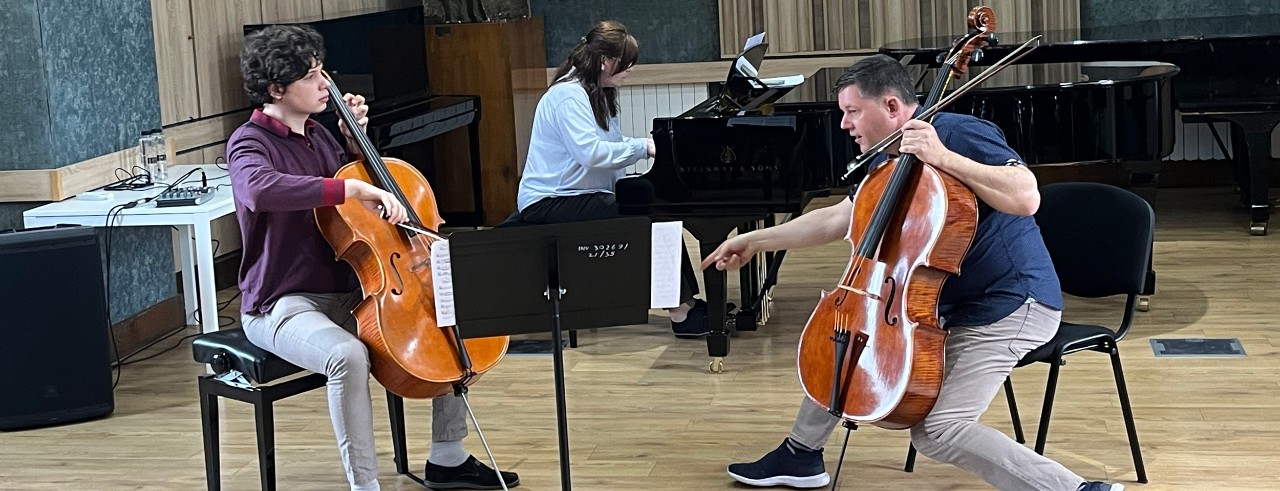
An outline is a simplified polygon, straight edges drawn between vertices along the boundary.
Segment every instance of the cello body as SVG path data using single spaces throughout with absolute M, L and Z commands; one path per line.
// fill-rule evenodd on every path
M 976 198 L 966 186 L 951 175 L 919 162 L 907 162 L 906 180 L 878 247 L 871 246 L 872 258 L 858 254 L 858 239 L 863 237 L 900 161 L 894 158 L 869 173 L 857 191 L 849 236 L 855 251 L 836 291 L 824 292 L 802 334 L 798 350 L 798 371 L 806 394 L 824 408 L 849 421 L 896 429 L 907 429 L 922 420 L 931 410 L 943 383 L 945 332 L 938 323 L 937 308 L 941 288 L 949 274 L 956 274 L 975 234 L 978 215 Z M 853 334 L 843 354 L 838 352 L 832 336 L 841 330 Z
M 847 421 L 895 429 L 908 429 L 923 420 L 935 405 L 945 377 L 945 333 L 936 314 L 944 282 L 959 271 L 978 227 L 978 200 L 971 190 L 955 177 L 918 160 L 908 152 L 870 171 L 857 190 L 848 237 L 853 247 L 850 261 L 835 291 L 824 292 L 802 333 L 797 355 L 798 374 L 806 395 L 827 411 Z M 996 25 L 995 13 L 987 6 L 973 7 L 968 18 L 969 31 L 958 39 L 944 61 L 920 117 L 928 119 L 957 95 L 1012 62 L 1003 60 L 943 101 L 942 93 L 951 77 L 963 75 L 975 50 L 985 46 Z M 854 162 L 860 166 L 902 138 L 903 130 L 899 129 L 860 155 Z M 1031 41 L 1014 52 L 1021 53 Z
M 466 353 L 461 353 L 455 331 L 436 322 L 429 246 L 435 241 L 424 234 L 413 234 L 392 224 L 357 200 L 348 200 L 342 205 L 316 209 L 316 220 L 325 238 L 334 249 L 337 259 L 347 261 L 356 271 L 365 298 L 352 310 L 358 326 L 358 336 L 368 347 L 372 375 L 388 390 L 405 398 L 429 398 L 453 393 L 458 382 L 468 386 L 505 356 L 509 337 L 465 339 Z M 370 172 L 370 168 L 380 166 L 399 189 L 406 207 L 419 217 L 419 225 L 435 231 L 442 222 L 431 187 L 424 177 L 408 163 L 391 158 L 380 158 L 373 164 L 360 160 L 344 165 L 334 177 L 340 179 L 358 179 L 385 188 L 386 184 Z M 463 366 L 463 359 L 470 359 L 471 367 Z

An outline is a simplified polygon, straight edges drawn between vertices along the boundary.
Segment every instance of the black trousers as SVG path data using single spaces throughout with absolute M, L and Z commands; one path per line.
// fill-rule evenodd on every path
M 614 195 L 610 193 L 593 193 L 581 195 L 562 197 L 550 197 L 537 201 L 522 211 L 518 210 L 497 226 L 499 227 L 552 224 L 617 218 L 622 217 Z M 682 268 L 680 302 L 689 304 L 699 292 L 695 271 L 686 248 L 682 248 Z

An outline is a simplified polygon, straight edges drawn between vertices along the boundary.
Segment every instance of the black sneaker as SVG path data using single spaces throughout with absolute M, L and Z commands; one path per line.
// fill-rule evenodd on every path
M 728 468 L 729 476 L 741 483 L 753 486 L 788 486 L 796 488 L 819 488 L 829 484 L 830 478 L 826 472 L 821 450 L 811 451 L 802 449 L 791 443 L 788 438 L 780 446 L 755 462 L 731 464 Z
M 1093 481 L 1081 484 L 1077 491 L 1123 491 L 1124 486 L 1120 484 L 1114 484 L 1098 481 Z
M 690 308 L 684 321 L 678 322 L 672 322 L 672 330 L 674 335 L 679 338 L 696 338 L 710 334 L 707 317 L 707 306 L 706 302 L 700 299 L 695 299 L 694 305 Z
M 469 456 L 465 462 L 455 467 L 444 467 L 426 461 L 424 485 L 430 489 L 479 489 L 484 490 L 503 489 L 494 470 L 477 459 L 473 456 Z M 516 487 L 520 484 L 517 473 L 502 471 L 502 477 L 508 488 Z

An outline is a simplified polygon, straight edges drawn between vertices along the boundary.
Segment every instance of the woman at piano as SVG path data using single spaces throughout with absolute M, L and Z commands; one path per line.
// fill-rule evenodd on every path
M 517 197 L 517 211 L 499 226 L 563 223 L 621 217 L 614 193 L 615 184 L 624 174 L 624 169 L 640 160 L 654 155 L 655 147 L 652 138 L 628 138 L 621 133 L 617 91 L 625 82 L 638 57 L 638 42 L 619 21 L 599 21 L 574 47 L 556 72 L 553 83 L 537 105 L 528 154 Z M 709 333 L 705 302 L 697 298 L 696 274 L 686 252 L 683 264 L 681 303 L 670 311 L 673 333 L 678 337 L 695 338 Z

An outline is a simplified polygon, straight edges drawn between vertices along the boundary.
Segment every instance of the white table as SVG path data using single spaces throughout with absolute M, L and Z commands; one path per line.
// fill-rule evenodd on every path
M 228 173 L 214 165 L 180 165 L 169 168 L 169 179 L 176 179 L 195 167 L 203 167 L 211 187 L 219 185 L 212 199 L 200 205 L 157 208 L 153 202 L 125 210 L 112 220 L 112 226 L 175 226 L 178 231 L 184 298 L 187 324 L 195 325 L 198 310 L 203 332 L 212 332 L 219 329 L 213 267 L 214 262 L 210 222 L 235 211 Z M 108 200 L 88 200 L 80 196 L 34 208 L 23 213 L 24 226 L 28 228 L 64 224 L 105 227 L 108 212 L 115 206 L 138 199 L 155 196 L 163 188 L 156 188 L 134 191 L 110 191 L 114 195 Z M 201 182 L 199 171 L 176 187 L 199 186 Z

